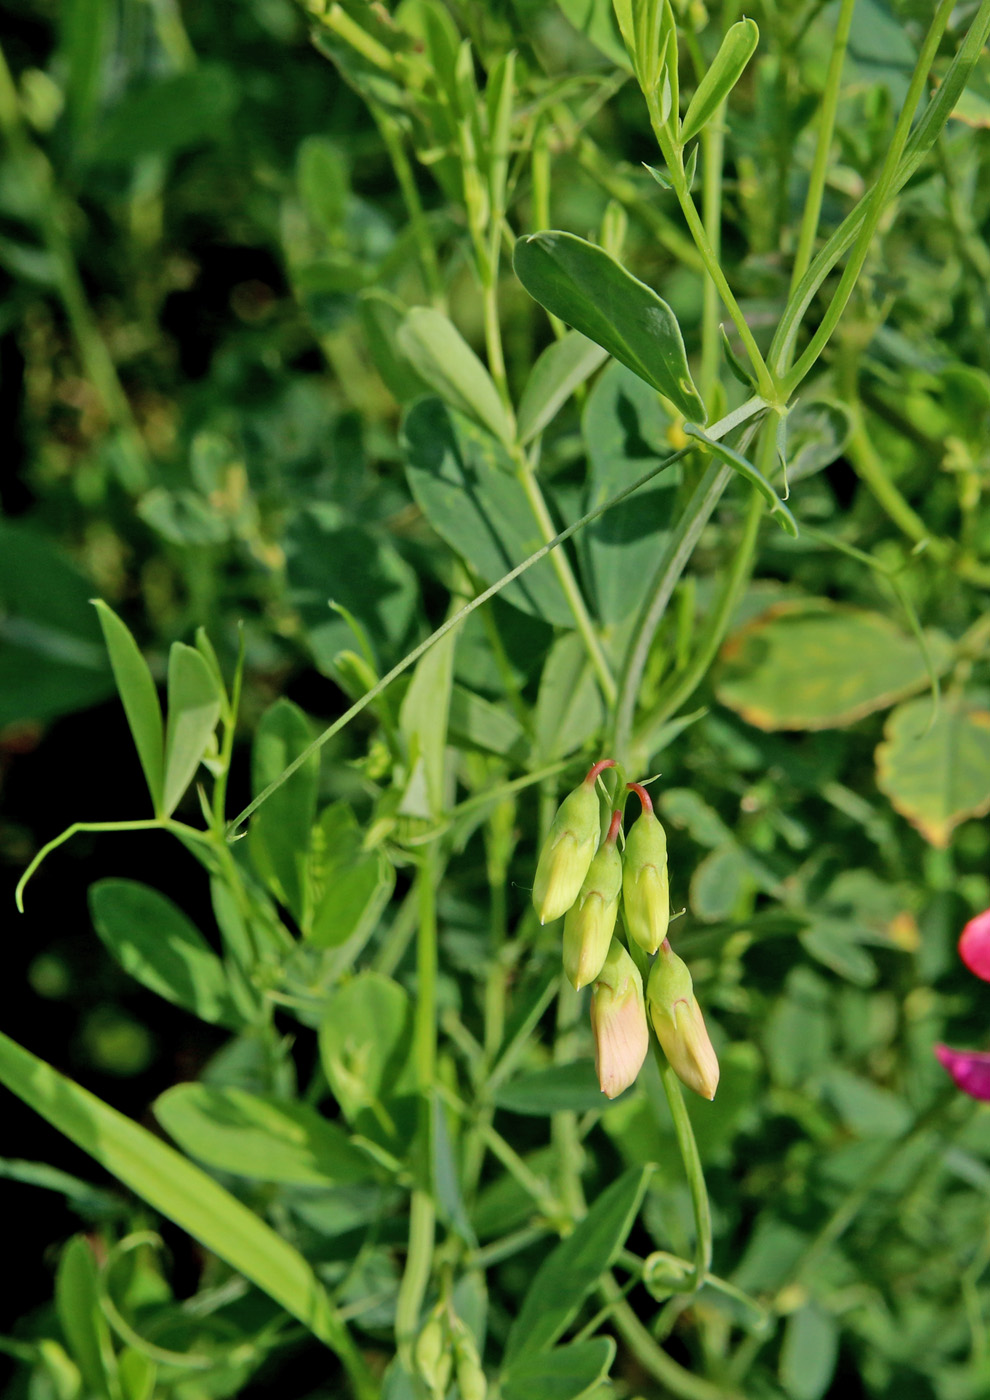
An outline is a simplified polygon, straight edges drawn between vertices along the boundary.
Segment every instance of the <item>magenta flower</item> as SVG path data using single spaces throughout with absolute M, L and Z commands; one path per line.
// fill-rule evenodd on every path
M 951 1076 L 958 1088 L 975 1099 L 990 1101 L 990 1053 L 954 1049 L 938 1043 L 934 1048 L 935 1055 Z M 990 908 L 966 923 L 957 945 L 960 956 L 968 969 L 983 980 L 990 982 Z

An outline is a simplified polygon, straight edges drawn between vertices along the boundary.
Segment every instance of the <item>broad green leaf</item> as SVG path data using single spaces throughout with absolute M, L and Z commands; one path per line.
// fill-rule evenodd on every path
M 353 644 L 352 630 L 344 617 L 329 608 L 331 601 L 344 606 L 362 626 L 378 652 L 377 661 L 399 654 L 415 615 L 419 589 L 417 575 L 388 539 L 356 523 L 341 507 L 326 501 L 307 506 L 291 522 L 285 542 L 290 603 L 299 610 L 316 663 L 324 673 L 333 676 L 335 656 Z
M 681 469 L 677 463 L 658 478 L 598 518 L 582 531 L 577 545 L 589 579 L 597 613 L 603 623 L 615 625 L 635 616 L 652 582 L 654 571 L 676 512 Z M 669 436 L 673 421 L 654 389 L 619 363 L 610 365 L 593 386 L 583 413 L 582 430 L 588 453 L 586 509 L 596 508 L 675 450 Z
M 457 628 L 444 636 L 420 658 L 415 667 L 399 712 L 399 730 L 405 743 L 408 767 L 406 783 L 398 811 L 400 815 L 437 821 L 448 804 L 444 763 Z
M 51 1386 L 54 1400 L 77 1400 L 84 1393 L 82 1376 L 78 1367 L 70 1358 L 63 1347 L 52 1338 L 42 1338 L 36 1343 L 38 1360 Z
M 600 729 L 604 714 L 602 700 L 581 638 L 574 632 L 557 639 L 551 648 L 542 673 L 535 712 L 534 755 L 538 762 L 545 763 L 564 757 L 578 749 Z
M 437 533 L 466 561 L 487 585 L 493 583 L 545 543 L 508 453 L 492 436 L 433 397 L 415 403 L 404 418 L 403 439 L 407 475 L 414 498 Z M 504 601 L 552 624 L 573 627 L 574 618 L 550 562 L 547 557 L 502 591 Z
M 176 641 L 170 650 L 167 679 L 168 711 L 166 727 L 163 815 L 171 814 L 191 783 L 206 752 L 220 716 L 221 702 L 216 683 L 208 664 L 196 649 Z
M 687 417 L 705 422 L 705 407 L 692 381 L 679 325 L 669 306 L 648 286 L 640 281 L 596 245 L 568 233 L 546 231 L 520 238 L 515 245 L 514 266 L 518 277 L 532 297 L 557 317 L 595 342 L 671 400 Z
M 515 1077 L 497 1089 L 495 1100 L 498 1107 L 529 1116 L 549 1116 L 561 1110 L 580 1112 L 606 1109 L 610 1102 L 603 1098 L 593 1061 L 586 1059 L 560 1065 L 554 1065 Z
M 506 446 L 512 445 L 514 437 L 513 427 L 490 374 L 448 318 L 439 310 L 418 306 L 409 312 L 397 333 L 397 343 L 415 372 L 451 407 L 476 419 Z
M 551 1346 L 574 1318 L 583 1301 L 620 1252 L 639 1210 L 651 1168 L 641 1167 L 629 1171 L 604 1190 L 572 1232 L 543 1261 L 532 1280 L 509 1332 L 505 1356 L 510 1369 L 521 1354 L 541 1351 Z
M 798 536 L 798 527 L 789 509 L 780 499 L 774 489 L 758 469 L 743 456 L 725 444 L 710 438 L 693 423 L 684 423 L 684 430 L 689 436 L 700 442 L 707 451 L 748 480 L 770 504 L 771 514 L 778 517 L 778 522 L 785 531 L 793 536 Z
M 0 1079 L 10 1090 L 136 1194 L 260 1288 L 343 1359 L 359 1400 L 377 1400 L 378 1389 L 318 1277 L 297 1250 L 217 1183 L 157 1137 L 0 1033 Z
M 172 543 L 188 547 L 205 546 L 222 543 L 231 537 L 230 522 L 210 504 L 205 497 L 189 489 L 170 491 L 162 487 L 154 487 L 143 495 L 137 505 L 137 514 L 162 538 Z
M 817 920 L 800 934 L 800 941 L 808 954 L 840 976 L 856 985 L 865 987 L 874 984 L 877 978 L 877 968 L 873 959 L 860 944 L 851 937 L 847 928 L 833 920 L 823 918 Z
M 171 156 L 182 150 L 216 141 L 222 134 L 238 102 L 239 88 L 229 67 L 216 63 L 203 63 L 184 72 L 172 74 L 118 97 L 108 108 L 95 134 L 89 157 L 97 163 L 131 166 L 138 158 L 148 155 Z
M 820 1400 L 829 1389 L 838 1357 L 839 1331 L 834 1319 L 812 1300 L 788 1318 L 785 1328 L 779 1363 L 779 1379 L 791 1400 Z
M 759 28 L 752 19 L 744 19 L 730 26 L 713 61 L 706 71 L 691 99 L 681 125 L 681 142 L 686 143 L 698 135 L 714 116 L 718 108 L 735 86 L 756 49 L 759 39 Z
M 948 847 L 955 827 L 969 818 L 985 815 L 990 809 L 990 711 L 982 703 L 969 700 L 958 692 L 945 698 L 933 723 L 930 699 L 922 698 L 897 707 L 887 719 L 883 741 L 876 750 L 877 783 L 897 811 L 908 819 L 934 847 Z
M 254 1094 L 235 1088 L 214 1088 L 201 1084 L 186 1083 L 173 1086 L 154 1102 L 155 1116 L 184 1152 L 216 1170 L 282 1184 L 324 1186 L 365 1181 L 373 1175 L 369 1160 L 352 1145 L 346 1133 L 306 1104 Z
M 348 1119 L 354 1119 L 362 1109 L 412 1088 L 410 1057 L 412 1026 L 412 1003 L 403 988 L 391 979 L 375 972 L 363 972 L 330 994 L 319 1033 L 320 1054 L 329 1085 Z
M 94 883 L 89 892 L 90 911 L 99 937 L 123 968 L 150 990 L 208 1022 L 237 1029 L 243 1022 L 232 1000 L 224 965 L 194 926 L 173 902 L 152 888 L 131 880 L 107 879 Z
M 312 135 L 303 140 L 298 151 L 296 161 L 296 179 L 300 196 L 312 221 L 331 242 L 339 241 L 346 236 L 343 226 L 350 190 L 346 163 L 340 145 L 322 136 Z
M 510 1366 L 502 1378 L 501 1393 L 505 1400 L 577 1400 L 593 1391 L 607 1378 L 615 1355 L 616 1345 L 612 1337 L 596 1337 L 590 1340 L 554 1348 L 546 1352 L 526 1353 Z
M 829 1100 L 848 1130 L 862 1138 L 898 1138 L 911 1128 L 915 1116 L 908 1103 L 900 1096 L 838 1065 L 834 1065 L 825 1076 L 823 1087 L 825 1097 Z
M 848 725 L 926 686 L 928 679 L 924 656 L 915 639 L 904 634 L 883 615 L 819 598 L 776 604 L 730 636 L 721 652 L 722 669 L 717 688 L 718 699 L 751 723 L 764 730 L 816 730 Z M 942 633 L 926 633 L 935 670 L 943 674 L 951 660 L 951 646 Z
M 462 746 L 474 748 L 519 762 L 525 754 L 527 747 L 526 737 L 519 722 L 506 707 L 492 703 L 463 686 L 455 684 L 451 691 L 448 725 L 451 740 Z
M 729 918 L 741 901 L 752 888 L 752 879 L 744 854 L 733 840 L 712 850 L 695 868 L 690 885 L 690 906 L 696 917 L 706 922 L 714 922 Z
M 71 1354 L 84 1380 L 89 1395 L 103 1397 L 111 1396 L 111 1380 L 107 1370 L 113 1367 L 114 1354 L 109 1328 L 100 1306 L 98 1269 L 91 1245 L 84 1237 L 77 1235 L 68 1242 L 61 1254 L 55 1285 L 55 1305 L 60 1325 Z
M 50 718 L 89 706 L 113 693 L 113 681 L 99 628 L 90 605 L 93 586 L 50 541 L 19 523 L 0 519 L 0 728 L 16 721 Z
M 315 818 L 319 777 L 319 754 L 315 753 L 284 782 L 258 811 L 253 819 L 250 838 L 253 857 L 261 845 L 265 849 L 259 866 L 273 877 L 273 893 L 291 912 L 298 923 L 303 924 L 307 903 L 306 869 L 310 843 L 310 833 Z M 255 796 L 278 777 L 311 742 L 313 735 L 309 721 L 299 707 L 282 696 L 264 712 L 258 725 L 252 751 L 252 791 Z
M 73 146 L 77 149 L 82 146 L 93 115 L 98 106 L 104 81 L 107 50 L 112 24 L 112 11 L 103 0 L 65 0 L 58 12 L 59 51 L 58 57 L 67 118 L 72 134 Z
M 520 442 L 524 444 L 543 431 L 574 392 L 607 358 L 607 351 L 577 332 L 570 332 L 559 341 L 555 341 L 542 352 L 529 374 L 518 409 L 518 429 Z
M 153 803 L 156 814 L 162 810 L 164 787 L 164 736 L 161 710 L 156 688 L 149 669 L 130 631 L 117 615 L 99 598 L 94 603 L 106 643 L 116 683 Z

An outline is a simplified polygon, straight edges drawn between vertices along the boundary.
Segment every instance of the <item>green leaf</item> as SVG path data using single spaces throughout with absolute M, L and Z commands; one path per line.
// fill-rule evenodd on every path
M 113 684 L 100 631 L 90 605 L 93 586 L 47 539 L 18 523 L 0 520 L 0 728 L 16 721 L 50 718 L 92 705 L 112 694 Z
M 985 815 L 990 809 L 990 709 L 957 692 L 945 698 L 933 723 L 931 701 L 924 697 L 896 707 L 886 722 L 883 741 L 876 750 L 877 783 L 896 810 L 911 822 L 934 847 L 948 847 L 955 827 L 969 818 Z
M 116 683 L 149 790 L 156 815 L 162 811 L 164 790 L 164 740 L 161 710 L 156 688 L 150 671 L 130 631 L 117 615 L 99 598 L 92 601 L 102 629 Z
M 494 582 L 545 543 L 507 451 L 489 434 L 433 397 L 414 403 L 403 421 L 403 441 L 407 475 L 414 498 L 436 531 L 488 585 Z M 549 559 L 544 559 L 503 591 L 504 601 L 554 625 L 573 627 L 573 615 Z
M 824 1077 L 823 1088 L 825 1096 L 830 1101 L 847 1129 L 861 1138 L 881 1138 L 891 1140 L 900 1137 L 910 1129 L 914 1120 L 914 1114 L 908 1103 L 900 1096 L 835 1064 Z
M 55 1287 L 55 1304 L 60 1325 L 71 1354 L 79 1369 L 89 1395 L 103 1397 L 111 1396 L 108 1366 L 112 1366 L 114 1354 L 108 1325 L 100 1307 L 98 1269 L 91 1245 L 84 1236 L 74 1236 L 61 1252 Z
M 735 86 L 756 49 L 759 39 L 759 28 L 752 19 L 744 19 L 730 26 L 713 61 L 707 69 L 690 102 L 681 127 L 681 141 L 685 144 L 700 133 Z
M 344 1130 L 304 1104 L 251 1093 L 235 1088 L 212 1088 L 202 1084 L 185 1083 L 174 1086 L 157 1099 L 153 1108 L 157 1119 L 186 1154 L 217 1170 L 275 1183 L 316 1186 L 347 1184 L 368 1180 L 373 1174 L 369 1161 L 350 1141 Z
M 792 483 L 812 475 L 829 465 L 841 455 L 847 444 L 852 431 L 852 420 L 848 410 L 835 400 L 822 399 L 799 400 L 783 420 L 784 450 L 788 478 Z
M 696 917 L 706 922 L 714 922 L 729 918 L 752 887 L 752 879 L 744 852 L 731 840 L 711 851 L 694 870 L 690 885 L 690 906 Z
M 518 429 L 520 442 L 524 444 L 542 432 L 575 391 L 607 358 L 607 351 L 577 332 L 570 332 L 559 341 L 555 341 L 542 352 L 533 367 L 526 382 L 518 412 Z
M 787 1319 L 780 1356 L 779 1369 L 780 1381 L 791 1400 L 821 1400 L 829 1388 L 838 1358 L 839 1336 L 836 1322 L 813 1300 Z
M 431 1184 L 439 1218 L 449 1227 L 453 1229 L 469 1247 L 477 1248 L 477 1241 L 468 1217 L 458 1177 L 457 1163 L 446 1119 L 446 1110 L 438 1094 L 434 1090 L 430 1099 L 430 1150 Z
M 408 313 L 408 308 L 396 298 L 378 287 L 361 292 L 358 299 L 358 312 L 371 357 L 386 386 L 401 405 L 429 391 L 426 382 L 414 369 L 398 345 L 398 332 Z
M 412 1026 L 412 1003 L 403 988 L 389 978 L 371 971 L 361 973 L 329 995 L 319 1033 L 320 1054 L 327 1079 L 347 1118 L 353 1120 L 362 1109 L 412 1088 L 410 1057 Z
M 184 72 L 173 74 L 120 97 L 108 109 L 96 133 L 89 157 L 97 163 L 129 166 L 144 155 L 171 156 L 182 150 L 216 141 L 222 135 L 238 101 L 239 90 L 229 67 L 215 63 L 203 63 Z
M 99 937 L 123 968 L 150 990 L 208 1022 L 237 1029 L 244 1023 L 232 1000 L 224 965 L 194 926 L 174 903 L 161 893 L 136 881 L 106 878 L 93 885 L 88 893 L 91 915 Z
M 168 711 L 166 728 L 163 815 L 170 815 L 188 788 L 209 745 L 220 716 L 221 702 L 216 683 L 209 666 L 199 651 L 176 641 L 170 650 L 167 681 Z
M 451 692 L 448 725 L 451 740 L 460 746 L 472 748 L 520 762 L 525 755 L 527 748 L 526 736 L 518 720 L 502 705 L 494 704 L 461 685 L 454 684 Z
M 635 616 L 651 585 L 656 563 L 676 512 L 681 469 L 678 463 L 629 499 L 610 509 L 581 532 L 578 546 L 589 580 L 598 616 L 603 623 L 615 625 Z M 586 510 L 596 508 L 675 450 L 669 438 L 673 420 L 653 389 L 617 362 L 607 368 L 591 390 L 583 415 L 582 430 L 588 453 Z
M 297 1250 L 207 1175 L 149 1132 L 0 1033 L 0 1079 L 8 1088 L 136 1194 L 251 1281 L 309 1329 L 344 1361 L 359 1400 L 376 1400 L 378 1389 L 318 1277 Z
M 541 677 L 534 718 L 534 757 L 538 763 L 548 763 L 568 755 L 578 749 L 600 729 L 604 715 L 602 700 L 582 639 L 574 632 L 557 639 L 550 650 Z
M 853 984 L 864 987 L 875 984 L 878 973 L 874 960 L 858 942 L 851 936 L 847 927 L 835 921 L 826 918 L 817 920 L 800 934 L 800 940 L 807 953 L 829 969 Z
M 789 509 L 780 499 L 774 489 L 758 469 L 744 457 L 726 445 L 710 438 L 694 423 L 684 423 L 684 432 L 701 443 L 707 451 L 751 482 L 771 505 L 771 514 L 779 517 L 778 522 L 786 532 L 796 537 L 798 533 L 798 527 Z
M 362 834 L 349 807 L 339 802 L 324 811 L 313 834 L 323 846 L 319 861 L 314 860 L 311 876 L 314 887 L 314 911 L 305 931 L 306 941 L 316 948 L 341 950 L 341 958 L 335 966 L 338 973 L 351 964 L 376 928 L 395 887 L 395 870 L 382 850 L 364 852 L 360 849 Z
M 491 376 L 448 317 L 434 308 L 418 307 L 409 312 L 397 334 L 397 343 L 415 372 L 451 407 L 476 419 L 507 447 L 514 441 L 513 428 Z
M 268 800 L 257 812 L 252 822 L 250 837 L 252 856 L 260 855 L 259 867 L 268 874 L 276 897 L 290 910 L 298 923 L 304 923 L 307 900 L 306 872 L 312 826 L 315 819 L 319 778 L 319 753 L 314 753 Z M 302 710 L 287 698 L 281 697 L 264 712 L 258 725 L 252 751 L 252 794 L 256 795 L 271 783 L 306 749 L 313 737 L 310 723 Z
M 903 633 L 883 615 L 819 598 L 776 604 L 730 636 L 721 652 L 722 670 L 717 689 L 719 700 L 762 730 L 816 730 L 848 725 L 924 687 L 928 680 L 925 659 L 916 641 Z M 942 633 L 926 633 L 935 670 L 942 675 L 951 662 L 952 648 Z
M 568 233 L 546 231 L 520 238 L 515 245 L 514 265 L 517 276 L 532 296 L 550 312 L 598 344 L 668 398 L 688 417 L 705 421 L 705 407 L 692 381 L 679 325 L 671 309 L 651 288 L 634 277 L 599 247 Z
M 566 1109 L 579 1113 L 609 1108 L 609 1101 L 603 1099 L 593 1060 L 587 1059 L 560 1065 L 552 1065 L 542 1069 L 515 1077 L 496 1091 L 495 1100 L 498 1107 L 529 1116 L 547 1116 Z
M 501 1385 L 501 1393 L 505 1400 L 577 1400 L 593 1391 L 607 1378 L 615 1355 L 616 1345 L 611 1337 L 596 1337 L 590 1340 L 555 1348 L 545 1352 L 523 1354 L 504 1374 Z
M 205 498 L 197 492 L 188 489 L 169 491 L 162 487 L 154 487 L 142 496 L 137 505 L 137 514 L 165 540 L 183 546 L 205 546 L 222 543 L 231 537 L 230 522 Z
M 606 57 L 617 66 L 627 69 L 631 65 L 616 25 L 611 0 L 558 0 L 558 6 L 572 25 L 580 32 Z
M 400 709 L 399 730 L 405 743 L 408 763 L 406 784 L 398 810 L 400 815 L 436 821 L 444 813 L 448 800 L 445 779 L 445 752 L 456 633 L 456 627 L 442 637 L 416 664 Z
M 532 1280 L 509 1332 L 505 1355 L 510 1368 L 518 1356 L 549 1348 L 574 1318 L 584 1299 L 618 1255 L 638 1213 L 651 1168 L 641 1167 L 628 1171 L 601 1194 L 572 1232 L 543 1261 Z

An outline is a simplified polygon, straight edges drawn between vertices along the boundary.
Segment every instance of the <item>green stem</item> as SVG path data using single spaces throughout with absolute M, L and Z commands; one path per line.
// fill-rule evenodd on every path
M 426 290 L 431 302 L 445 311 L 447 304 L 446 292 L 437 261 L 435 242 L 426 217 L 412 167 L 405 150 L 397 123 L 377 104 L 366 97 L 367 104 L 388 152 L 406 209 L 417 251 Z
M 917 62 L 880 174 L 868 198 L 868 204 L 849 259 L 820 324 L 795 365 L 784 377 L 782 384 L 785 403 L 809 372 L 823 351 L 837 326 L 857 282 L 881 217 L 898 189 L 897 175 L 911 135 L 912 123 L 943 34 L 956 0 L 940 0 Z
M 990 33 L 990 0 L 982 0 L 979 10 L 954 58 L 921 118 L 916 124 L 897 168 L 891 194 L 897 193 L 917 170 L 947 121 L 980 58 Z M 872 189 L 859 202 L 832 235 L 814 259 L 786 306 L 772 341 L 768 362 L 775 374 L 781 374 L 785 365 L 789 363 L 800 324 L 815 294 L 838 261 L 855 242 L 871 207 Z
M 583 641 L 607 706 L 614 706 L 617 695 L 616 683 L 601 647 L 594 625 L 586 607 L 583 596 L 566 555 L 558 550 L 552 557 L 553 566 Z M 517 456 L 517 476 L 544 541 L 548 542 L 554 537 L 555 527 L 536 477 L 520 451 Z
M 814 156 L 794 260 L 790 290 L 792 295 L 808 267 L 819 223 L 840 91 L 842 73 L 854 8 L 856 0 L 841 0 L 826 77 Z
M 587 1211 L 581 1180 L 581 1166 L 584 1156 L 578 1129 L 577 1114 L 571 1110 L 562 1110 L 552 1114 L 551 1135 L 556 1152 L 559 1187 L 565 1208 L 574 1220 L 580 1219 Z M 565 978 L 561 983 L 558 997 L 557 1026 L 553 1057 L 554 1064 L 566 1064 L 573 1060 L 574 1025 L 576 1021 L 580 996 Z
M 614 1323 L 630 1352 L 648 1374 L 671 1394 L 682 1400 L 746 1400 L 739 1392 L 719 1386 L 696 1375 L 678 1363 L 663 1350 L 639 1320 L 629 1303 L 622 1298 L 622 1289 L 610 1274 L 606 1276 L 600 1288 L 603 1298 L 614 1305 Z
M 712 1255 L 712 1224 L 707 1188 L 694 1134 L 685 1106 L 681 1084 L 658 1044 L 654 1040 L 653 1049 L 674 1127 L 679 1150 L 687 1177 L 692 1200 L 696 1234 L 693 1284 L 694 1290 L 702 1287 L 710 1268 Z
M 724 107 L 722 103 L 701 134 L 703 181 L 702 200 L 703 222 L 716 261 L 721 262 L 722 175 L 724 154 L 724 129 L 722 122 Z M 710 406 L 715 388 L 719 381 L 720 341 L 719 324 L 719 292 L 714 280 L 710 277 L 705 279 L 703 290 L 701 362 L 700 371 L 700 389 L 703 400 Z
M 656 728 L 681 708 L 705 677 L 721 645 L 752 571 L 759 531 L 764 509 L 763 499 L 755 489 L 751 493 L 741 539 L 736 546 L 731 565 L 725 579 L 720 597 L 709 619 L 701 643 L 685 669 L 673 677 L 658 699 L 650 715 L 639 727 L 633 737 L 633 749 L 637 748 L 642 735 Z

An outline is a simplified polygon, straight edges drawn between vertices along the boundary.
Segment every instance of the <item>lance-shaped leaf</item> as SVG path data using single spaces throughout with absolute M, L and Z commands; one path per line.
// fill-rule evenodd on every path
M 160 811 L 163 800 L 163 755 L 164 745 L 162 716 L 156 688 L 148 666 L 126 624 L 99 598 L 92 601 L 103 632 L 115 680 L 156 813 Z
M 170 652 L 167 677 L 168 713 L 165 742 L 164 815 L 170 815 L 189 786 L 206 751 L 220 715 L 221 701 L 210 667 L 199 651 L 180 643 L 174 643 Z
M 433 388 L 448 405 L 475 418 L 507 446 L 513 442 L 513 428 L 490 374 L 450 320 L 435 308 L 417 307 L 410 311 L 396 334 L 397 343 L 417 375 Z
M 703 444 L 706 450 L 751 482 L 770 503 L 771 513 L 778 516 L 782 528 L 791 535 L 797 537 L 798 527 L 791 513 L 759 470 L 743 456 L 724 444 L 709 438 L 696 424 L 684 423 L 684 432 Z
M 543 231 L 517 240 L 514 256 L 515 272 L 529 293 L 550 312 L 606 349 L 610 354 L 671 400 L 687 417 L 705 420 L 705 408 L 691 377 L 679 325 L 670 307 L 649 287 L 637 279 L 598 246 L 565 232 Z
M 518 424 L 520 441 L 525 444 L 543 430 L 579 385 L 585 381 L 601 364 L 606 357 L 602 347 L 573 331 L 549 346 L 538 358 L 527 380 L 519 407 Z
M 681 139 L 684 144 L 701 132 L 737 83 L 758 44 L 759 30 L 755 22 L 747 18 L 732 25 L 726 34 L 718 53 L 699 84 L 690 102 L 682 124 Z

